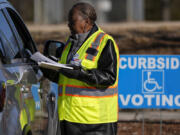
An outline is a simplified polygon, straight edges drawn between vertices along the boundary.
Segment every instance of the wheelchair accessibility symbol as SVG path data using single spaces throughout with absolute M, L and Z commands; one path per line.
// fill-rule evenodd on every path
M 162 70 L 143 70 L 142 73 L 143 71 L 142 76 L 142 85 L 143 93 L 163 93 L 164 91 L 164 71 Z

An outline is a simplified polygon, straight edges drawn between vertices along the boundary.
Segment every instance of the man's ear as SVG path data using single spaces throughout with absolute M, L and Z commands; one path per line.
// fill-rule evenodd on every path
M 87 24 L 90 25 L 91 25 L 91 22 L 89 18 L 87 18 L 86 21 Z
M 93 26 L 89 18 L 87 19 L 86 20 L 86 28 L 88 32 L 92 27 Z

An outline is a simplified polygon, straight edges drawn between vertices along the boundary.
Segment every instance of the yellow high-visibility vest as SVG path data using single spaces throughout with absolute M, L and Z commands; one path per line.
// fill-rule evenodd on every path
M 117 58 L 117 75 L 116 82 L 111 86 L 104 90 L 93 87 L 84 82 L 75 79 L 71 79 L 61 74 L 59 78 L 59 87 L 58 108 L 59 120 L 66 120 L 70 122 L 73 122 L 87 124 L 94 124 L 103 123 L 116 122 L 118 118 L 118 82 L 119 60 L 119 53 L 118 48 L 113 38 L 100 29 L 97 31 L 88 38 L 80 48 L 75 55 L 76 56 L 75 61 L 80 62 L 82 67 L 86 70 L 95 69 L 97 68 L 98 61 L 105 46 L 108 40 L 110 39 L 113 41 Z M 68 42 L 63 51 L 61 58 L 60 63 L 66 64 L 67 57 L 71 47 L 71 42 Z M 96 53 L 92 55 L 87 53 L 89 49 L 95 49 Z

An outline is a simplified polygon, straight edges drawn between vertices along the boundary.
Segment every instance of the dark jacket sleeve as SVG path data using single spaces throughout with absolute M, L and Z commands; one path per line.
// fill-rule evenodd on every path
M 58 83 L 59 76 L 59 72 L 54 70 L 43 68 L 41 68 L 41 70 L 43 73 L 44 77 L 49 79 L 49 80 L 53 82 Z
M 75 67 L 73 70 L 65 69 L 61 69 L 60 72 L 66 76 L 70 78 L 77 79 L 81 81 L 85 82 L 88 84 L 92 85 L 96 87 L 107 87 L 115 83 L 117 74 L 117 58 L 114 46 L 112 41 L 110 40 L 109 39 L 104 49 L 103 50 L 98 62 L 98 67 L 97 69 L 85 70 L 84 69 L 79 67 Z

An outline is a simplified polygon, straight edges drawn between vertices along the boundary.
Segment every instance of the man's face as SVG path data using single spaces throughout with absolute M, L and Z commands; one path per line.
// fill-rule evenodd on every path
M 70 16 L 68 21 L 68 25 L 72 34 L 77 34 L 84 33 L 84 32 L 86 25 L 86 20 L 84 19 L 83 18 L 80 14 L 78 10 L 74 10 L 74 11 L 71 16 Z

